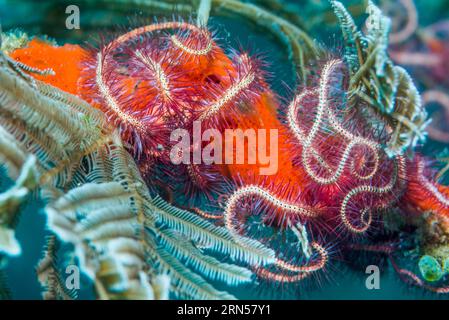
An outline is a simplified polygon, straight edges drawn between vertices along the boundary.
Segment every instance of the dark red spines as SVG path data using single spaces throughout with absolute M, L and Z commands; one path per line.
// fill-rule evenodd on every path
M 229 196 L 221 201 L 228 201 L 230 197 L 237 195 L 239 199 L 234 214 L 234 218 L 243 221 L 251 216 L 260 216 L 261 222 L 269 226 L 282 229 L 288 228 L 291 224 L 302 223 L 313 220 L 314 221 L 321 219 L 321 215 L 325 214 L 325 209 L 317 198 L 311 197 L 301 190 L 301 186 L 291 184 L 291 183 L 275 176 L 268 176 L 262 177 L 253 175 L 249 177 L 238 177 L 233 180 L 232 187 L 234 189 L 228 192 Z
M 138 158 L 158 155 L 160 151 L 160 147 L 166 144 L 169 132 L 167 127 L 163 120 L 163 115 L 161 111 L 152 106 L 143 110 L 136 108 L 134 101 L 138 100 L 139 90 L 139 84 L 130 76 L 128 68 L 117 61 L 110 55 L 107 48 L 99 51 L 93 51 L 89 52 L 89 56 L 85 59 L 80 82 L 80 86 L 83 98 L 102 109 L 112 124 L 118 128 L 127 148 Z M 133 104 L 128 101 L 130 96 L 134 97 Z
M 82 91 L 89 100 L 106 112 L 110 120 L 119 128 L 125 142 L 137 157 L 158 155 L 160 151 L 168 146 L 168 132 L 189 122 L 193 111 L 203 98 L 201 84 L 190 79 L 192 71 L 201 74 L 201 71 L 193 71 L 197 66 L 210 61 L 216 51 L 212 36 L 208 30 L 180 21 L 176 22 L 164 22 L 137 28 L 119 36 L 97 51 L 93 51 L 86 59 L 81 82 Z M 182 30 L 182 32 L 171 34 L 166 31 L 171 30 Z M 186 59 L 187 56 L 197 56 L 199 59 Z
M 194 119 L 203 122 L 207 128 L 213 128 L 222 129 L 230 127 L 247 113 L 251 111 L 251 105 L 255 105 L 267 86 L 264 79 L 265 73 L 261 67 L 263 63 L 255 58 L 251 58 L 247 53 L 238 54 L 234 53 L 232 57 L 232 65 L 230 65 L 226 74 L 209 74 L 205 79 L 205 87 L 206 99 L 203 100 L 201 109 L 197 112 Z
M 214 202 L 219 194 L 225 191 L 226 180 L 214 165 L 196 164 L 189 164 L 182 167 L 184 181 L 184 185 L 182 190 L 192 204 L 197 202 L 201 199 L 206 199 L 209 203 Z
M 183 53 L 163 44 L 160 39 L 137 45 L 129 52 L 130 57 L 127 63 L 130 69 L 130 74 L 141 83 L 141 96 L 145 98 L 145 103 L 149 106 L 160 109 L 164 115 L 165 121 L 170 121 L 178 127 L 190 119 L 193 111 L 198 108 L 199 101 L 201 101 L 201 89 L 200 85 L 189 80 L 189 72 L 193 71 L 186 70 L 183 65 Z
M 314 86 L 303 88 L 295 97 L 282 114 L 285 122 L 291 133 L 290 143 L 296 146 L 297 154 L 292 153 L 292 162 L 299 170 L 303 169 L 306 174 L 303 185 L 305 190 L 313 190 L 313 196 L 324 204 L 328 224 L 339 235 L 351 234 L 363 235 L 378 218 L 383 210 L 394 205 L 399 200 L 397 194 L 403 192 L 406 174 L 399 159 L 390 159 L 382 149 L 388 139 L 388 135 L 375 121 L 371 122 L 367 121 L 363 110 L 347 105 L 346 86 L 346 68 L 341 60 L 335 58 L 325 64 Z

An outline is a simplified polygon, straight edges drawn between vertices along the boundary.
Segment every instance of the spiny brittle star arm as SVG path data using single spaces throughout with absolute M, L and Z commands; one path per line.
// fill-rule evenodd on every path
M 215 219 L 213 220 L 223 219 L 223 215 L 217 214 L 211 214 L 200 209 L 195 207 L 196 208 L 192 208 L 192 212 L 193 211 L 204 218 L 209 219 Z
M 372 221 L 372 214 L 370 210 L 366 208 L 361 210 L 361 215 L 363 226 L 358 227 L 349 221 L 347 214 L 347 208 L 349 203 L 353 197 L 359 194 L 364 193 L 372 193 L 381 195 L 392 191 L 398 179 L 398 177 L 401 178 L 406 174 L 401 171 L 405 169 L 401 162 L 401 159 L 397 159 L 395 162 L 395 167 L 394 171 L 390 180 L 386 185 L 382 187 L 378 187 L 370 185 L 364 185 L 356 187 L 350 190 L 344 198 L 341 205 L 340 210 L 340 217 L 344 226 L 353 233 L 358 234 L 363 233 L 369 228 Z M 368 219 L 364 219 L 366 215 L 368 215 Z
M 97 85 L 101 95 L 107 104 L 123 122 L 131 125 L 137 129 L 142 132 L 145 130 L 145 127 L 141 121 L 131 115 L 128 114 L 122 110 L 119 104 L 116 100 L 111 93 L 109 88 L 104 78 L 103 65 L 103 60 L 107 57 L 103 57 L 102 53 L 98 51 L 97 57 L 96 80 Z
M 318 252 L 319 256 L 316 260 L 307 265 L 299 266 L 291 264 L 279 259 L 275 259 L 275 266 L 285 271 L 295 272 L 298 274 L 290 275 L 282 274 L 282 272 L 274 272 L 262 267 L 257 269 L 256 273 L 261 278 L 277 282 L 285 282 L 289 283 L 301 281 L 309 276 L 314 272 L 318 271 L 324 268 L 328 260 L 328 254 L 326 250 L 321 245 L 316 242 L 314 242 L 310 245 Z
M 317 216 L 319 213 L 298 205 L 284 201 L 280 199 L 269 191 L 259 186 L 255 185 L 249 185 L 244 187 L 237 189 L 229 198 L 226 204 L 225 212 L 224 216 L 226 227 L 234 234 L 236 234 L 232 219 L 234 215 L 237 204 L 245 197 L 250 196 L 257 196 L 268 202 L 277 208 L 281 210 L 295 214 L 299 216 L 312 218 Z
M 278 258 L 276 258 L 275 262 L 276 266 L 289 271 L 294 272 L 304 272 L 308 273 L 317 271 L 323 269 L 326 264 L 328 259 L 328 255 L 326 249 L 316 242 L 311 243 L 312 248 L 318 252 L 319 258 L 311 264 L 303 266 L 299 266 L 288 263 Z
M 145 64 L 148 68 L 153 74 L 155 78 L 163 97 L 164 101 L 167 101 L 171 99 L 170 85 L 169 80 L 161 64 L 154 60 L 150 57 L 148 55 L 144 55 L 140 50 L 137 50 L 135 54 L 138 59 Z
M 277 282 L 289 283 L 298 282 L 308 277 L 312 273 L 300 273 L 293 275 L 283 275 L 285 274 L 270 271 L 264 268 L 259 268 L 256 272 L 258 276 L 264 279 Z
M 298 110 L 300 106 L 305 97 L 316 93 L 319 91 L 316 89 L 310 91 L 306 90 L 297 96 L 289 106 L 287 116 L 288 125 L 298 141 L 302 144 L 306 140 L 306 136 L 304 132 L 299 125 L 296 117 Z M 330 173 L 332 173 L 332 169 L 321 156 L 316 149 L 312 146 L 310 146 L 310 150 L 314 158 Z
M 224 215 L 225 225 L 236 241 L 243 245 L 240 241 L 235 227 L 233 221 L 237 204 L 245 197 L 250 196 L 257 196 L 268 202 L 272 205 L 281 210 L 305 217 L 316 217 L 318 213 L 309 209 L 284 201 L 280 199 L 269 191 L 259 186 L 253 185 L 250 185 L 237 189 L 230 197 L 227 202 Z M 275 265 L 280 268 L 288 271 L 308 273 L 322 269 L 327 261 L 327 252 L 322 246 L 315 242 L 312 242 L 312 247 L 319 253 L 320 257 L 317 261 L 309 265 L 303 266 L 297 266 L 288 263 L 278 258 L 275 261 Z M 271 274 L 270 278 L 276 280 L 277 277 L 274 274 L 267 270 L 260 269 L 263 275 L 267 276 Z M 298 280 L 305 278 L 302 276 L 298 277 L 294 277 Z
M 206 37 L 207 44 L 205 48 L 199 49 L 189 48 L 181 43 L 179 39 L 174 35 L 170 37 L 175 46 L 189 54 L 202 56 L 210 53 L 212 49 L 212 39 L 207 31 L 190 24 L 182 22 L 168 22 L 144 26 L 133 30 L 117 38 L 109 43 L 103 50 L 104 56 L 100 51 L 97 57 L 96 82 L 102 97 L 106 102 L 109 107 L 114 111 L 121 120 L 132 125 L 134 127 L 141 131 L 145 129 L 144 125 L 136 118 L 123 111 L 118 102 L 111 93 L 108 85 L 105 80 L 104 71 L 107 66 L 105 65 L 107 60 L 114 49 L 115 49 L 125 42 L 140 36 L 143 34 L 166 29 L 181 29 L 194 31 L 200 33 Z M 161 83 L 162 88 L 169 83 Z
M 328 91 L 330 78 L 333 72 L 343 61 L 337 59 L 330 61 L 324 66 L 319 84 L 319 88 L 317 91 L 319 97 L 319 101 L 317 110 L 316 115 L 309 133 L 303 143 L 306 148 L 310 147 L 312 142 L 319 130 L 326 110 L 328 107 Z
M 418 178 L 420 182 L 424 187 L 427 190 L 445 207 L 449 207 L 449 198 L 441 193 L 435 185 L 424 176 L 424 161 L 420 160 L 418 164 Z
M 339 178 L 343 172 L 352 150 L 356 145 L 365 145 L 357 139 L 350 141 L 346 147 L 343 153 L 337 168 L 331 177 L 323 178 L 316 174 L 313 170 L 310 165 L 309 157 L 309 153 L 306 151 L 302 153 L 303 164 L 305 168 L 307 173 L 317 182 L 321 184 L 331 184 L 336 182 Z M 372 169 L 367 175 L 363 176 L 354 170 L 352 173 L 362 180 L 367 180 L 373 177 L 377 171 L 379 160 L 378 160 L 377 151 L 375 154 L 375 164 Z M 354 164 L 351 166 L 354 167 Z
M 176 35 L 171 35 L 171 40 L 175 46 L 184 51 L 190 54 L 199 56 L 208 55 L 212 50 L 213 42 L 212 44 L 212 39 L 208 31 L 200 28 L 194 25 L 183 22 L 167 22 L 163 23 L 158 23 L 145 26 L 135 29 L 117 38 L 108 44 L 108 49 L 113 50 L 122 44 L 143 34 L 163 30 L 174 29 L 189 30 L 200 34 L 205 37 L 206 41 L 206 47 L 199 49 L 189 48 L 180 41 Z
M 225 91 L 223 95 L 210 105 L 200 116 L 199 120 L 203 121 L 208 119 L 217 114 L 225 106 L 232 101 L 255 81 L 256 76 L 254 72 L 249 67 L 249 69 L 238 82 L 232 85 Z M 247 57 L 243 55 L 240 59 L 241 62 L 251 63 Z
M 303 145 L 302 158 L 303 164 L 306 171 L 315 181 L 321 184 L 331 184 L 337 181 L 341 175 L 346 165 L 347 161 L 354 146 L 359 145 L 365 145 L 374 153 L 374 165 L 372 170 L 366 175 L 362 175 L 352 169 L 354 175 L 363 180 L 367 180 L 373 177 L 377 170 L 379 162 L 379 158 L 377 152 L 379 145 L 375 142 L 365 138 L 357 136 L 342 127 L 335 116 L 328 104 L 328 90 L 330 78 L 332 73 L 343 61 L 337 59 L 330 61 L 324 66 L 318 89 L 308 90 L 300 94 L 289 107 L 288 114 L 288 121 L 291 129 L 299 141 Z M 324 178 L 316 174 L 312 168 L 309 161 L 311 154 L 328 172 L 332 173 L 332 169 L 318 153 L 312 144 L 313 140 L 320 129 L 322 121 L 326 115 L 335 131 L 343 136 L 350 141 L 343 153 L 337 168 L 334 172 L 332 176 Z M 296 119 L 297 110 L 305 97 L 312 94 L 318 94 L 319 101 L 316 115 L 311 129 L 307 136 L 301 129 Z M 354 170 L 354 162 L 352 167 Z

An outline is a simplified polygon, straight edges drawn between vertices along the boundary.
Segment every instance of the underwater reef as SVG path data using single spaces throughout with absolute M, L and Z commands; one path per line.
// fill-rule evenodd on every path
M 66 285 L 67 266 L 80 270 L 91 299 L 241 299 L 239 288 L 248 288 L 266 296 L 275 288 L 294 292 L 319 291 L 321 282 L 331 281 L 340 265 L 364 272 L 367 266 L 392 269 L 405 288 L 414 288 L 446 300 L 449 289 L 449 148 L 449 129 L 444 127 L 449 107 L 448 85 L 449 19 L 421 28 L 415 1 L 240 1 L 236 0 L 164 1 L 112 0 L 99 2 L 105 11 L 126 16 L 138 9 L 145 17 L 108 31 L 98 21 L 76 33 L 77 41 L 61 43 L 45 35 L 2 27 L 0 63 L 0 299 L 13 299 L 13 284 L 8 281 L 7 263 L 20 257 L 26 247 L 16 229 L 29 221 L 22 216 L 29 203 L 38 203 L 46 220 L 45 244 L 35 270 L 43 299 L 78 299 L 78 287 Z M 245 19 L 258 33 L 280 44 L 292 81 L 276 72 L 277 66 L 262 49 L 230 46 L 213 18 Z M 99 3 L 83 0 L 81 9 L 95 11 Z M 333 47 L 318 40 L 325 33 L 334 35 Z

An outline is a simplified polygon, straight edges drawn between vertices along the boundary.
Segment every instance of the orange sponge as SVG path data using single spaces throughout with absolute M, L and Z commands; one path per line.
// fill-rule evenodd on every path
M 31 67 L 41 69 L 52 68 L 56 75 L 32 75 L 37 79 L 45 82 L 71 94 L 77 94 L 77 84 L 80 74 L 80 63 L 82 58 L 85 54 L 85 50 L 77 45 L 67 44 L 63 46 L 55 46 L 41 40 L 33 39 L 26 47 L 15 50 L 9 55 L 16 61 L 21 62 Z

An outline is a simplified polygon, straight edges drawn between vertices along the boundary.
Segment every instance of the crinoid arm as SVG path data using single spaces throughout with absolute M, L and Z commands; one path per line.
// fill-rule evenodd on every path
M 53 235 L 47 237 L 42 259 L 38 263 L 36 270 L 39 282 L 44 289 L 42 295 L 44 300 L 71 300 L 76 299 L 77 295 L 76 290 L 69 290 L 66 286 L 60 274 L 58 263 L 58 256 L 59 244 L 57 238 Z
M 4 275 L 3 271 L 0 271 L 0 300 L 5 300 L 12 299 L 12 294 L 10 289 L 7 283 L 7 279 L 5 273 Z
M 345 42 L 345 60 L 348 65 L 351 76 L 349 92 L 349 104 L 355 107 L 360 100 L 366 102 L 370 107 L 371 111 L 381 117 L 388 125 L 393 133 L 387 145 L 387 153 L 391 156 L 403 154 L 407 150 L 416 146 L 419 141 L 423 141 L 425 137 L 425 129 L 428 124 L 427 113 L 423 107 L 418 91 L 410 76 L 403 68 L 395 65 L 388 56 L 387 52 L 390 27 L 390 19 L 383 15 L 379 8 L 370 0 L 367 9 L 369 13 L 366 34 L 362 33 L 343 4 L 339 1 L 331 0 L 332 6 L 341 26 Z

